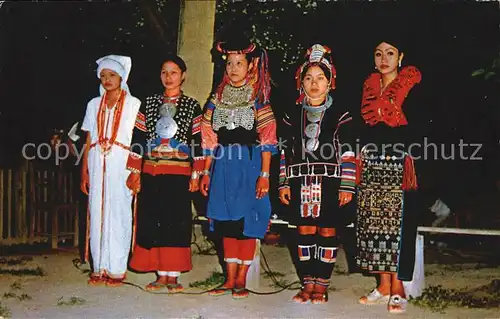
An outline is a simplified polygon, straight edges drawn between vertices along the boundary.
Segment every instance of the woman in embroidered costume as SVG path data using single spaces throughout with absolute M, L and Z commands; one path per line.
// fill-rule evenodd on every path
M 217 44 L 217 49 L 226 56 L 226 65 L 224 77 L 211 101 L 206 108 L 202 122 L 202 143 L 206 158 L 205 165 L 200 187 L 204 195 L 210 194 L 207 209 L 207 216 L 211 221 L 211 229 L 223 237 L 224 256 L 227 266 L 227 278 L 223 286 L 210 292 L 211 295 L 231 294 L 236 299 L 247 297 L 246 282 L 246 275 L 254 256 L 257 238 L 263 238 L 269 222 L 271 207 L 268 195 L 269 187 L 269 174 L 271 155 L 276 149 L 276 123 L 269 101 L 270 87 L 266 51 L 258 49 L 255 45 L 241 37 L 232 41 Z
M 160 76 L 165 92 L 147 97 L 142 120 L 138 119 L 137 128 L 144 131 L 147 135 L 140 143 L 146 145 L 147 153 L 141 165 L 136 165 L 137 169 L 142 169 L 142 187 L 139 203 L 137 230 L 137 240 L 130 264 L 132 269 L 142 272 L 157 272 L 157 280 L 147 285 L 146 290 L 155 290 L 167 288 L 170 293 L 181 292 L 183 288 L 178 281 L 181 272 L 190 271 L 192 267 L 190 246 L 191 242 L 192 226 L 191 192 L 198 191 L 199 173 L 203 169 L 204 161 L 201 156 L 201 144 L 200 127 L 202 110 L 199 103 L 194 99 L 183 94 L 181 87 L 185 79 L 187 67 L 184 61 L 178 56 L 169 56 L 163 63 Z M 194 148 L 192 153 L 191 144 Z
M 131 58 L 122 56 L 110 55 L 97 60 L 97 76 L 101 81 L 100 91 L 101 96 L 93 99 L 88 103 L 85 117 L 82 126 L 82 130 L 87 131 L 86 147 L 83 159 L 81 188 L 83 192 L 89 196 L 88 212 L 90 221 L 87 225 L 87 239 L 90 239 L 90 247 L 93 263 L 93 271 L 90 277 L 89 283 L 94 285 L 105 284 L 109 286 L 121 285 L 126 273 L 132 233 L 132 196 L 140 190 L 139 175 L 127 169 L 127 162 L 139 156 L 130 152 L 130 148 L 134 126 L 141 102 L 132 96 L 126 83 L 131 69 Z
M 352 195 L 355 191 L 355 155 L 349 146 L 354 145 L 352 132 L 348 124 L 352 119 L 349 113 L 335 105 L 330 90 L 335 89 L 336 72 L 330 58 L 330 48 L 315 43 L 306 53 L 306 61 L 298 68 L 296 74 L 297 88 L 301 92 L 294 109 L 286 111 L 280 135 L 286 147 L 281 152 L 280 175 L 279 179 L 280 199 L 283 204 L 290 205 L 290 223 L 298 227 L 298 272 L 302 282 L 302 288 L 293 298 L 294 302 L 319 304 L 327 302 L 329 281 L 335 264 L 338 246 L 336 228 L 345 224 L 348 209 L 354 205 L 347 205 L 352 199 Z
M 374 53 L 375 66 L 378 72 L 371 74 L 364 83 L 361 110 L 361 116 L 363 120 L 361 143 L 366 146 L 362 149 L 358 168 L 359 174 L 357 225 L 357 243 L 358 251 L 357 262 L 361 269 L 379 275 L 379 286 L 367 295 L 360 298 L 359 302 L 363 304 L 386 303 L 389 312 L 396 313 L 405 311 L 407 302 L 402 281 L 411 281 L 414 267 L 417 212 L 414 208 L 414 199 L 417 186 L 413 159 L 406 151 L 415 155 L 415 148 L 409 147 L 412 143 L 417 142 L 419 127 L 414 124 L 418 117 L 419 105 L 414 105 L 412 101 L 415 97 L 414 86 L 421 81 L 421 75 L 417 68 L 410 66 L 400 68 L 404 55 L 399 41 L 387 37 L 378 43 Z

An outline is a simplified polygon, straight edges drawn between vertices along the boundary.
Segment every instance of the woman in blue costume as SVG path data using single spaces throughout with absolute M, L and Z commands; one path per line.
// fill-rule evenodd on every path
M 271 156 L 276 150 L 276 122 L 269 102 L 270 88 L 266 51 L 257 47 L 246 39 L 240 38 L 217 44 L 217 51 L 221 53 L 227 62 L 223 79 L 205 110 L 201 126 L 203 150 L 206 156 L 205 167 L 200 185 L 201 191 L 206 197 L 209 193 L 207 215 L 211 223 L 211 229 L 223 238 L 224 257 L 227 267 L 227 278 L 223 286 L 209 293 L 215 296 L 231 293 L 234 299 L 246 298 L 248 294 L 246 287 L 246 276 L 254 255 L 257 239 L 263 237 L 267 229 L 271 212 L 271 207 L 268 194 L 269 188 L 269 175 Z

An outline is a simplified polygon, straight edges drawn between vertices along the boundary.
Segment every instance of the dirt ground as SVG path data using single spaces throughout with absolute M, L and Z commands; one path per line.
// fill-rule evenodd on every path
M 0 275 L 0 296 L 2 305 L 10 310 L 12 318 L 388 318 L 396 316 L 402 318 L 500 318 L 500 309 L 493 310 L 457 308 L 447 308 L 444 313 L 438 313 L 409 304 L 406 314 L 394 315 L 388 314 L 384 305 L 366 306 L 357 303 L 358 297 L 372 289 L 375 284 L 374 279 L 357 274 L 346 275 L 340 274 L 345 268 L 345 259 L 341 253 L 338 259 L 338 267 L 332 278 L 332 285 L 335 289 L 329 293 L 330 301 L 324 305 L 303 305 L 292 303 L 291 298 L 296 292 L 288 290 L 272 295 L 252 295 L 244 300 L 232 300 L 230 295 L 216 297 L 182 294 L 174 295 L 146 293 L 133 286 L 126 286 L 115 288 L 91 287 L 86 284 L 87 275 L 73 265 L 73 260 L 78 257 L 76 252 L 59 252 L 45 255 L 34 256 L 23 265 L 14 265 L 0 264 L 1 269 L 35 268 L 39 266 L 46 272 L 46 276 L 26 276 Z M 427 274 L 426 283 L 451 288 L 474 287 L 487 284 L 492 280 L 499 277 L 500 268 L 487 268 L 477 269 L 465 265 L 465 269 L 434 264 L 427 264 L 425 269 Z M 263 250 L 272 270 L 283 273 L 290 283 L 297 279 L 287 248 L 272 246 L 263 246 Z M 207 279 L 214 270 L 220 270 L 216 256 L 193 254 L 194 269 L 180 278 L 186 288 L 190 282 Z M 137 274 L 129 272 L 128 281 L 143 286 L 154 279 L 154 274 Z M 272 291 L 277 290 L 268 279 L 261 275 L 259 291 Z M 201 289 L 189 288 L 187 292 L 197 292 Z M 74 304 L 68 302 L 74 296 Z M 88 269 L 88 263 L 81 268 Z

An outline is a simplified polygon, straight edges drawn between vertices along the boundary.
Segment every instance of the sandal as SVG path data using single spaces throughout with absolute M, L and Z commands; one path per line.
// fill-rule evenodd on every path
M 406 308 L 408 301 L 404 298 L 399 295 L 396 294 L 391 296 L 388 304 L 388 311 L 391 313 L 402 313 L 406 311 Z
M 233 288 L 230 288 L 222 287 L 220 288 L 216 288 L 212 290 L 211 290 L 207 293 L 211 296 L 219 296 L 226 295 L 232 293 Z
M 119 287 L 124 285 L 123 280 L 126 278 L 108 278 L 106 281 L 106 286 L 111 287 Z
M 317 278 L 311 295 L 311 303 L 314 304 L 324 304 L 329 301 L 328 300 L 328 290 L 330 282 L 330 280 L 328 279 L 321 278 Z
M 107 279 L 104 275 L 96 274 L 91 274 L 89 279 L 87 283 L 92 286 L 102 286 L 106 284 L 107 280 Z
M 305 304 L 309 302 L 311 298 L 311 294 L 313 293 L 315 282 L 314 278 L 308 276 L 303 279 L 303 284 L 300 290 L 292 299 L 295 303 Z
M 368 305 L 383 304 L 389 302 L 390 297 L 389 293 L 388 295 L 384 295 L 376 288 L 375 288 L 367 295 L 362 297 L 358 300 L 360 304 Z
M 314 304 L 324 304 L 328 302 L 328 292 L 326 289 L 326 291 L 322 293 L 320 292 L 313 292 L 311 295 L 311 303 Z
M 244 299 L 248 297 L 249 295 L 249 291 L 245 288 L 234 288 L 232 291 L 232 298 L 237 300 L 242 299 Z
M 181 283 L 177 283 L 175 284 L 167 284 L 166 287 L 168 288 L 168 292 L 172 294 L 183 292 L 184 288 Z
M 297 303 L 304 304 L 308 303 L 311 298 L 311 293 L 301 289 L 292 299 L 293 301 Z
M 156 291 L 161 290 L 167 287 L 167 285 L 165 284 L 160 283 L 156 281 L 152 281 L 154 282 L 151 282 L 147 285 L 145 286 L 145 290 L 150 291 Z

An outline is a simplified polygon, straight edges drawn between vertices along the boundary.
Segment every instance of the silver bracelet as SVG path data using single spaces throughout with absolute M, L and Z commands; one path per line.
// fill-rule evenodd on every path
M 205 175 L 210 176 L 210 171 L 208 170 L 203 170 L 201 173 L 201 175 Z
M 198 179 L 199 177 L 199 172 L 197 171 L 192 171 L 191 178 L 192 179 Z
M 267 178 L 271 177 L 270 176 L 269 172 L 260 172 L 260 177 Z

